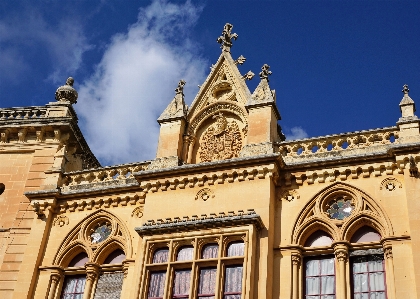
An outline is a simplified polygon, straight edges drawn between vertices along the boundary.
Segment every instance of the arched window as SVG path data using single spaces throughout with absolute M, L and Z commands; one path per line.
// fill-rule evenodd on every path
M 201 257 L 202 259 L 206 259 L 217 258 L 218 256 L 218 251 L 219 245 L 217 244 L 208 244 L 204 246 L 203 247 Z
M 321 230 L 319 230 L 310 235 L 309 237 L 306 241 L 304 246 L 307 247 L 327 246 L 329 246 L 332 244 L 333 240 L 330 235 L 325 232 Z
M 168 260 L 169 249 L 167 248 L 159 248 L 161 249 L 157 249 L 154 253 L 152 263 L 166 263 Z
M 124 251 L 120 249 L 117 249 L 109 254 L 106 259 L 105 258 L 104 264 L 121 264 L 126 258 Z
M 83 297 L 86 281 L 86 275 L 66 275 L 65 280 L 63 285 L 61 298 L 81 298 Z M 81 252 L 72 259 L 67 267 L 83 267 L 89 260 L 88 256 L 85 252 Z
M 81 252 L 72 259 L 69 264 L 68 267 L 81 267 L 85 265 L 89 260 L 88 256 L 85 252 Z

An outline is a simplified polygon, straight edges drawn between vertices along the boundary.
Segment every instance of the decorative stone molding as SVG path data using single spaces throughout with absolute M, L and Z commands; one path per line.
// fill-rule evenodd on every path
M 372 249 L 360 250 L 356 250 L 350 251 L 349 256 L 356 256 L 373 255 L 382 255 L 384 254 L 384 250 L 381 248 L 377 248 L 379 249 Z
M 208 186 L 212 186 L 215 184 L 220 184 L 238 182 L 247 180 L 262 179 L 273 176 L 277 172 L 275 165 L 268 165 L 266 166 L 261 166 L 223 171 L 218 171 L 213 173 L 192 175 L 191 176 L 179 177 L 165 178 L 153 180 L 145 180 L 140 182 L 140 186 L 144 192 L 151 192 L 164 191 L 189 188 Z
M 248 144 L 244 145 L 239 155 L 240 157 L 244 157 L 257 156 L 261 155 L 270 154 L 274 152 L 274 144 L 270 142 L 266 142 L 264 143 L 258 143 Z
M 386 259 L 392 259 L 393 257 L 392 247 L 386 247 L 384 250 L 384 252 Z
M 214 193 L 211 189 L 207 188 L 202 188 L 204 189 L 199 190 L 196 195 L 195 200 L 201 200 L 206 201 L 211 198 L 213 198 L 215 197 Z
M 290 190 L 285 190 L 282 194 L 281 193 L 280 200 L 286 200 L 290 202 L 296 200 L 300 198 L 300 196 L 296 190 L 292 189 Z
M 258 216 L 252 208 L 246 211 L 240 210 L 236 213 L 230 211 L 227 216 L 224 212 L 220 212 L 219 215 L 211 212 L 209 216 L 205 215 L 201 215 L 199 218 L 197 215 L 193 215 L 191 219 L 187 216 L 181 218 L 177 217 L 173 219 L 169 218 L 164 219 L 158 219 L 157 221 L 149 220 L 140 227 L 135 228 L 136 232 L 141 236 L 150 235 L 155 235 L 176 232 L 210 228 L 217 227 L 228 227 L 253 224 L 258 230 L 264 227 L 263 223 L 259 215 Z
M 32 107 L 13 108 L 7 109 L 0 109 L 0 121 L 9 120 L 26 119 L 30 119 L 45 118 L 47 113 L 47 108 L 42 106 L 36 106 Z
M 336 257 L 336 259 L 340 262 L 344 262 L 347 260 L 348 256 L 348 249 L 346 245 L 342 243 L 339 243 L 334 246 L 334 253 Z
M 382 181 L 380 185 L 380 190 L 389 191 L 389 192 L 394 191 L 398 188 L 402 188 L 402 184 L 395 178 L 390 177 L 392 178 L 387 178 Z
M 171 157 L 166 157 L 156 158 L 156 159 L 151 161 L 147 169 L 150 170 L 154 170 L 168 168 L 178 166 L 180 165 L 179 157 L 175 156 L 169 156 Z
M 69 224 L 69 218 L 67 216 L 63 215 L 58 215 L 53 221 L 53 225 L 56 226 L 64 227 L 62 226 L 67 225 Z
M 141 218 L 143 215 L 143 211 L 144 207 L 142 206 L 138 206 L 140 207 L 136 207 L 133 211 L 131 215 L 131 217 Z
M 99 275 L 100 271 L 100 266 L 94 263 L 90 263 L 90 262 L 85 264 L 86 274 L 86 278 L 92 282 L 94 282 Z
M 233 158 L 238 156 L 242 146 L 242 138 L 238 124 L 234 121 L 228 122 L 220 111 L 219 114 L 214 115 L 212 119 L 216 119 L 215 123 L 206 129 L 200 141 L 199 152 L 201 162 L 208 162 Z
M 295 265 L 300 265 L 302 259 L 301 255 L 296 254 L 292 254 L 291 256 L 292 264 Z

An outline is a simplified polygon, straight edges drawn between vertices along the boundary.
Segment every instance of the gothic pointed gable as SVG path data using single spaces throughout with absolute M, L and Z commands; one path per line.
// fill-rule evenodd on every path
M 243 63 L 243 60 L 234 60 L 229 52 L 223 51 L 215 65 L 211 66 L 211 71 L 207 78 L 201 87 L 191 106 L 188 114 L 188 118 L 191 119 L 195 117 L 201 110 L 212 104 L 219 102 L 227 102 L 234 103 L 243 108 L 247 102 L 251 98 L 251 94 L 245 82 L 246 78 L 240 74 L 237 64 L 239 63 Z

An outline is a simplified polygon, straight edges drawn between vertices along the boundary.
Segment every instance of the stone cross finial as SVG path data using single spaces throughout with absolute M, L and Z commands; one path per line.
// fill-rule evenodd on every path
M 409 89 L 407 84 L 404 84 L 403 86 L 403 90 L 401 91 L 405 94 L 408 94 L 409 93 Z
M 221 44 L 221 49 L 222 47 L 223 51 L 230 52 L 230 48 L 232 47 L 232 39 L 236 40 L 238 36 L 236 33 L 231 33 L 233 26 L 232 24 L 228 23 L 226 23 L 222 32 L 222 34 L 217 40 L 218 43 Z
M 262 69 L 262 72 L 259 73 L 259 75 L 262 80 L 265 79 L 268 81 L 269 81 L 268 76 L 272 74 L 271 70 L 270 72 L 269 70 L 270 66 L 266 64 L 264 64 L 261 69 Z
M 175 90 L 176 94 L 183 94 L 183 90 L 186 83 L 184 80 L 180 80 L 176 89 Z

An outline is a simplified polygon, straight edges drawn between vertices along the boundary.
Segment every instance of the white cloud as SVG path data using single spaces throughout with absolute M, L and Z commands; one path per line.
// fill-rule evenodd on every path
M 94 74 L 79 87 L 79 99 L 76 108 L 84 124 L 83 129 L 91 149 L 103 164 L 116 164 L 151 159 L 155 158 L 159 129 L 156 120 L 175 95 L 174 89 L 180 79 L 186 80 L 185 92 L 186 100 L 189 104 L 198 90 L 197 85 L 203 82 L 208 64 L 196 54 L 194 43 L 188 39 L 188 32 L 196 21 L 202 9 L 188 1 L 183 4 L 175 4 L 157 0 L 140 10 L 137 22 L 129 27 L 127 33 L 115 35 L 108 46 Z
M 293 127 L 290 129 L 286 129 L 285 131 L 286 139 L 287 141 L 300 139 L 307 138 L 308 136 L 307 132 L 302 128 L 300 127 Z
M 83 32 L 82 27 L 77 21 L 66 17 L 62 18 L 58 24 L 52 24 L 47 22 L 42 14 L 37 8 L 32 7 L 18 13 L 11 14 L 6 18 L 0 21 L 0 57 L 4 60 L 0 64 L 1 69 L 5 70 L 0 79 L 6 79 L 13 80 L 25 71 L 30 70 L 29 63 L 24 56 L 28 56 L 28 51 L 34 49 L 41 49 L 45 52 L 40 54 L 38 61 L 46 60 L 52 63 L 53 68 L 47 79 L 52 80 L 53 83 L 62 83 L 64 74 L 74 73 L 81 66 L 83 53 L 91 48 Z

